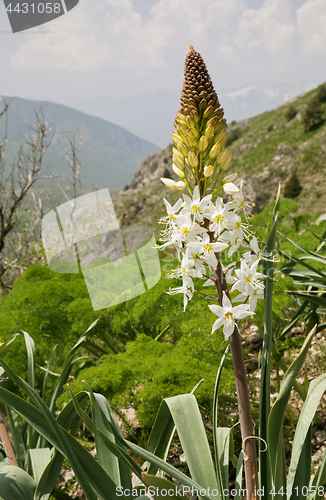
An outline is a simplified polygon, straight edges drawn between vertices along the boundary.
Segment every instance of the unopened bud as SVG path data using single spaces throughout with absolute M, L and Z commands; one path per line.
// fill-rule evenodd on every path
M 220 167 L 219 165 L 221 171 L 225 171 L 229 166 L 231 162 L 232 156 L 232 154 L 229 154 L 227 158 L 223 161 L 224 162 L 220 164 Z
M 197 168 L 198 164 L 198 159 L 196 155 L 192 152 L 189 152 L 188 157 L 188 161 L 189 165 L 193 168 Z
M 240 191 L 232 182 L 228 182 L 230 183 L 223 184 L 223 188 L 226 193 L 232 195 L 233 195 L 239 192 Z
M 224 184 L 232 182 L 237 178 L 237 173 L 232 173 L 234 174 L 230 174 L 226 176 L 225 176 L 222 182 Z
M 217 144 L 216 142 L 210 151 L 209 154 L 210 159 L 211 158 L 215 158 L 219 152 L 220 150 L 221 145 L 217 142 Z
M 187 134 L 186 136 L 185 134 L 184 140 L 185 144 L 190 148 L 192 148 L 194 146 L 194 142 L 191 137 Z
M 179 176 L 179 177 L 184 178 L 184 174 L 182 170 L 179 168 L 173 163 L 172 166 L 173 171 Z
M 222 144 L 224 144 L 226 139 L 226 133 L 225 129 L 223 129 L 215 136 L 214 141 L 218 142 Z
M 213 136 L 214 132 L 214 126 L 211 124 L 209 124 L 206 128 L 205 133 L 205 137 L 206 135 L 207 139 L 209 139 Z
M 193 140 L 197 138 L 198 136 L 198 132 L 195 128 L 191 127 L 189 129 L 188 127 L 187 133 Z
M 180 142 L 182 142 L 182 140 L 179 134 L 175 131 L 172 134 L 172 140 L 175 146 L 177 147 Z
M 184 168 L 184 161 L 183 157 L 181 160 L 179 156 L 173 155 L 173 162 L 179 169 L 183 170 Z
M 226 158 L 228 156 L 229 150 L 227 147 L 226 149 L 220 152 L 217 157 L 216 160 L 217 163 L 222 163 Z
M 199 151 L 202 152 L 206 150 L 208 146 L 208 141 L 206 136 L 205 135 L 200 138 L 198 146 Z
M 205 110 L 203 114 L 204 119 L 208 118 L 213 114 L 214 110 L 213 106 L 209 105 L 211 106 L 208 106 Z
M 204 168 L 204 176 L 206 177 L 210 177 L 214 172 L 214 167 L 211 165 L 209 165 Z
M 178 181 L 176 182 L 171 179 L 167 178 L 161 178 L 161 181 L 168 187 L 174 189 L 181 190 L 186 186 L 184 181 Z
M 184 144 L 183 142 L 180 142 L 177 146 L 178 151 L 184 156 L 182 157 L 186 157 L 188 154 L 188 150 Z

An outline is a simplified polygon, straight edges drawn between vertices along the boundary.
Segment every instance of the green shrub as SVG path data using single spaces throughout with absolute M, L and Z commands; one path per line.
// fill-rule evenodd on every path
M 302 191 L 302 187 L 300 183 L 295 168 L 292 172 L 290 177 L 286 183 L 284 189 L 284 197 L 292 199 L 298 197 Z
M 227 134 L 226 140 L 225 143 L 225 147 L 227 147 L 229 146 L 238 139 L 239 139 L 241 135 L 241 131 L 239 128 L 235 128 L 234 130 Z
M 95 392 L 100 392 L 108 399 L 113 402 L 114 407 L 120 409 L 132 404 L 136 410 L 137 417 L 145 432 L 149 430 L 153 424 L 158 408 L 163 398 L 190 392 L 201 379 L 205 379 L 196 390 L 196 395 L 201 406 L 208 416 L 211 412 L 211 394 L 214 389 L 216 374 L 226 344 L 221 332 L 211 335 L 201 331 L 196 331 L 183 336 L 175 345 L 157 342 L 144 334 L 139 335 L 136 340 L 128 344 L 125 352 L 114 355 L 108 355 L 101 358 L 99 365 L 84 369 L 70 386 L 75 393 L 84 389 L 85 385 L 81 380 L 85 380 Z M 221 391 L 225 393 L 234 390 L 234 380 L 232 372 L 232 360 L 228 358 L 223 371 Z M 67 391 L 59 400 L 59 404 L 71 400 Z
M 314 96 L 308 103 L 302 114 L 302 122 L 304 127 L 304 131 L 307 132 L 316 128 L 321 125 L 324 121 L 323 111 L 321 103 L 317 96 Z
M 292 103 L 287 109 L 285 113 L 284 114 L 286 121 L 288 122 L 295 118 L 296 114 L 297 116 L 298 111 L 293 105 Z
M 326 83 L 320 85 L 317 90 L 317 94 L 316 95 L 319 101 L 323 103 L 324 102 L 326 102 Z

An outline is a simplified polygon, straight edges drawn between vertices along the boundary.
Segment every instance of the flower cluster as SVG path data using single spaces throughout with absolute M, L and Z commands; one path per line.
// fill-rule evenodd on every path
M 241 187 L 230 202 L 224 203 L 222 198 L 218 197 L 213 204 L 211 193 L 200 199 L 199 189 L 197 185 L 194 190 L 192 198 L 185 194 L 173 206 L 164 198 L 167 214 L 161 221 L 165 226 L 161 239 L 163 243 L 160 248 L 163 249 L 172 244 L 177 250 L 180 262 L 180 268 L 173 270 L 169 277 L 182 278 L 182 286 L 168 290 L 170 294 L 182 293 L 184 297 L 184 310 L 195 291 L 193 278 L 199 278 L 205 280 L 203 286 L 215 285 L 218 278 L 214 277 L 212 271 L 217 269 L 221 254 L 226 251 L 229 259 L 240 246 L 249 246 L 245 241 L 250 241 L 250 249 L 245 253 L 238 263 L 234 262 L 226 268 L 221 263 L 221 272 L 228 288 L 223 293 L 222 306 L 213 305 L 209 306 L 210 310 L 220 318 L 213 325 L 212 333 L 223 324 L 226 339 L 232 334 L 235 326 L 235 320 L 254 315 L 258 297 L 262 299 L 264 286 L 261 280 L 265 276 L 256 271 L 261 257 L 256 237 L 251 234 L 248 223 L 242 221 L 240 214 L 248 204 L 244 200 Z M 233 308 L 226 292 L 240 291 L 234 300 L 236 302 L 241 301 L 243 304 Z
M 205 280 L 203 286 L 215 286 L 218 293 L 218 300 L 211 296 L 206 297 L 219 301 L 220 305 L 209 305 L 210 310 L 219 317 L 213 325 L 212 333 L 222 325 L 227 340 L 236 328 L 236 321 L 253 315 L 258 299 L 263 297 L 263 274 L 256 272 L 261 256 L 256 238 L 250 232 L 248 218 L 252 204 L 245 200 L 241 184 L 239 189 L 234 183 L 237 174 L 224 175 L 231 162 L 231 154 L 225 146 L 226 136 L 226 121 L 204 61 L 199 53 L 190 45 L 185 62 L 184 82 L 179 108 L 175 121 L 175 130 L 172 135 L 173 147 L 173 170 L 182 180 L 176 181 L 166 178 L 161 179 L 166 186 L 181 191 L 187 189 L 190 195 L 185 194 L 173 206 L 164 198 L 167 216 L 160 220 L 166 225 L 162 233 L 162 249 L 172 244 L 176 248 L 180 262 L 180 268 L 174 270 L 169 276 L 182 278 L 182 286 L 168 290 L 170 294 L 182 293 L 184 297 L 184 310 L 195 292 L 194 277 Z M 234 262 L 225 268 L 220 260 L 221 254 L 226 253 L 229 259 L 242 245 L 251 247 L 238 262 Z M 218 195 L 220 188 L 233 199 L 226 203 Z M 243 303 L 233 307 L 230 300 L 230 292 L 239 292 L 234 301 Z

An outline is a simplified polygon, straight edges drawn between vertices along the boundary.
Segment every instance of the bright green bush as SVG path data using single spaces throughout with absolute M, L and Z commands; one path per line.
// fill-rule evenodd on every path
M 214 389 L 216 374 L 226 343 L 222 334 L 209 335 L 202 331 L 195 331 L 185 335 L 174 345 L 156 341 L 143 334 L 139 335 L 136 340 L 127 345 L 126 352 L 115 355 L 110 354 L 101 358 L 99 365 L 84 369 L 70 386 L 75 393 L 85 388 L 83 380 L 87 382 L 95 392 L 100 392 L 113 403 L 114 408 L 125 408 L 131 403 L 136 410 L 139 422 L 145 431 L 150 430 L 162 399 L 179 394 L 189 393 L 201 379 L 205 379 L 196 390 L 196 396 L 200 405 L 209 416 L 211 412 L 211 394 Z M 234 377 L 232 371 L 232 360 L 228 358 L 224 368 L 221 385 L 221 392 L 234 391 Z M 59 399 L 59 406 L 64 401 L 70 401 L 68 392 Z

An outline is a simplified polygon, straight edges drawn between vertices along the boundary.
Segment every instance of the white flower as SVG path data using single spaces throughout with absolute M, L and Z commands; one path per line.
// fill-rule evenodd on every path
M 231 291 L 238 290 L 243 293 L 250 297 L 254 295 L 255 290 L 259 288 L 263 289 L 264 287 L 263 283 L 260 282 L 260 279 L 266 277 L 266 275 L 257 272 L 259 261 L 257 260 L 249 267 L 247 263 L 242 259 L 241 262 L 241 270 L 235 270 L 238 279 L 233 285 Z
M 203 260 L 209 265 L 213 267 L 217 267 L 217 259 L 214 253 L 219 253 L 223 251 L 228 245 L 227 243 L 217 242 L 210 242 L 209 236 L 206 232 L 203 236 L 202 241 L 200 242 L 189 243 L 188 248 L 192 251 L 196 252 L 199 254 L 203 254 Z
M 238 210 L 242 209 L 246 216 L 250 214 L 251 216 L 250 211 L 254 205 L 254 203 L 249 202 L 245 200 L 242 191 L 243 181 L 241 181 L 240 186 L 240 188 L 237 193 L 230 193 L 233 194 L 233 200 L 231 203 L 232 207 L 234 207 Z
M 202 199 L 200 199 L 200 195 L 199 186 L 195 186 L 193 193 L 193 199 L 191 200 L 188 195 L 183 195 L 186 206 L 184 209 L 184 213 L 190 214 L 194 216 L 194 220 L 197 220 L 202 223 L 204 219 L 203 215 L 205 215 L 208 208 L 212 207 L 211 199 L 211 195 L 207 195 Z
M 190 288 L 186 286 L 181 286 L 183 287 L 179 287 L 172 289 L 170 287 L 169 291 L 165 292 L 171 295 L 179 293 L 183 293 L 184 295 L 184 312 L 186 309 L 186 307 L 189 299 L 190 301 L 193 296 L 193 293 L 191 289 Z
M 171 204 L 165 199 L 163 199 L 164 205 L 165 203 L 167 213 L 167 217 L 166 217 L 161 220 L 166 220 L 174 222 L 176 219 L 176 215 L 177 213 L 180 209 L 183 203 L 182 199 L 179 199 L 172 207 Z
M 230 300 L 226 294 L 223 290 L 222 306 L 214 305 L 209 305 L 209 309 L 219 318 L 214 322 L 211 334 L 223 325 L 223 331 L 226 341 L 231 336 L 237 326 L 235 322 L 236 320 L 244 318 L 248 316 L 252 316 L 254 313 L 249 310 L 249 304 L 243 304 L 233 307 Z
M 4 374 L 5 370 L 0 366 L 0 377 Z
M 217 198 L 214 209 L 213 213 L 208 217 L 212 222 L 209 227 L 210 231 L 214 231 L 216 235 L 220 233 L 225 228 L 229 230 L 235 229 L 236 223 L 241 222 L 241 218 L 235 213 L 230 211 L 228 203 L 224 205 L 222 198 Z
M 263 299 L 264 297 L 264 289 L 262 288 L 257 288 L 256 290 L 255 288 L 253 295 L 249 297 L 246 293 L 242 293 L 237 296 L 234 300 L 234 302 L 243 302 L 243 301 L 248 299 L 249 303 L 250 310 L 253 312 L 255 311 L 257 304 L 257 300 L 259 299 Z
M 183 281 L 183 286 L 190 288 L 194 292 L 194 285 L 191 278 L 201 278 L 202 274 L 198 270 L 193 268 L 195 264 L 193 260 L 189 256 L 188 249 L 185 253 L 182 259 L 180 268 L 173 271 L 170 275 L 171 278 L 177 278 L 182 277 Z

